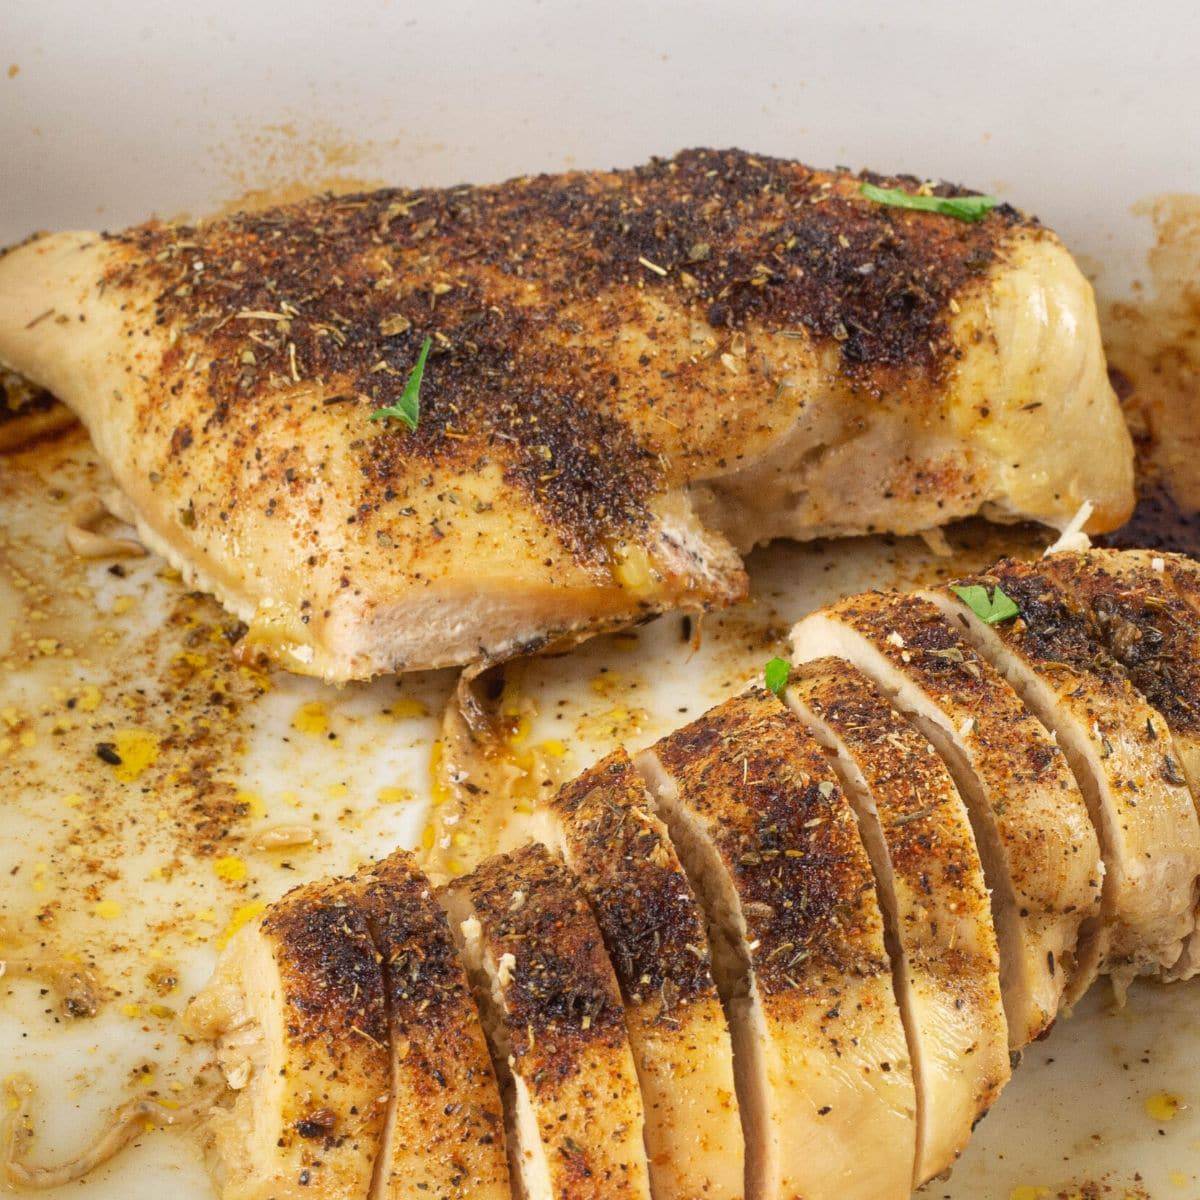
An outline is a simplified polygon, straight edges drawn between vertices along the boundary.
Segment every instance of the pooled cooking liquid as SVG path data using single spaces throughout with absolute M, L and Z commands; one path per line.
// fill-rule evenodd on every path
M 1133 296 L 1101 305 L 1102 334 L 1113 384 L 1135 440 L 1140 500 L 1131 519 L 1123 528 L 1095 540 L 1106 546 L 1169 549 L 1200 557 L 1200 352 L 1200 196 L 1165 195 L 1140 203 L 1134 211 L 1153 219 L 1156 241 L 1147 258 L 1148 281 L 1134 286 Z
M 442 717 L 440 734 L 431 753 L 431 794 L 429 816 L 418 853 L 423 869 L 438 883 L 462 874 L 490 855 L 514 848 L 529 837 L 531 817 L 541 798 L 550 796 L 566 776 L 567 747 L 558 740 L 532 741 L 531 730 L 536 713 L 535 701 L 520 691 L 521 663 L 513 663 L 470 681 L 465 677 L 448 701 Z
M 1169 489 L 1162 482 L 1148 483 L 1143 482 L 1139 488 L 1138 503 L 1129 521 L 1115 532 L 1092 539 L 1098 545 L 1116 548 L 1141 548 L 1174 551 L 1200 558 L 1200 510 L 1182 508 Z

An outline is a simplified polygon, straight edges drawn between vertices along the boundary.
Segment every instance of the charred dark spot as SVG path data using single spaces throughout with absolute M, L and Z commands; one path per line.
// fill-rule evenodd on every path
M 473 1011 L 464 973 L 444 913 L 432 894 L 429 882 L 406 854 L 397 853 L 362 874 L 360 895 L 376 947 L 382 957 L 393 1032 L 410 1028 L 421 1031 L 410 1049 L 409 1068 L 416 1068 L 418 1056 L 431 1081 L 443 1088 L 446 1080 L 437 1062 L 424 1058 L 420 1045 L 434 1045 L 440 1032 L 456 1030 L 463 1022 L 465 1014 Z
M 307 1139 L 323 1138 L 332 1131 L 336 1123 L 336 1116 L 333 1111 L 327 1108 L 322 1108 L 295 1122 L 295 1128 L 300 1137 Z
M 1048 567 L 1062 586 L 1076 595 L 1094 636 L 1121 666 L 1136 689 L 1161 713 L 1173 731 L 1194 736 L 1200 729 L 1200 623 L 1191 606 L 1166 579 L 1166 574 L 1141 565 L 1112 573 L 1096 559 L 1066 556 L 1052 560 Z M 1147 722 L 1147 736 L 1153 740 L 1157 735 L 1151 721 Z
M 262 924 L 263 935 L 275 941 L 284 988 L 287 1017 L 293 1036 L 305 1042 L 317 1042 L 360 1058 L 374 1054 L 386 1056 L 388 1029 L 379 963 L 362 912 L 343 884 L 307 884 L 291 891 L 269 908 Z
M 1087 613 L 1079 602 L 1057 584 L 1049 572 L 1037 565 L 1006 559 L 996 564 L 987 574 L 961 581 L 965 584 L 979 583 L 991 588 L 999 585 L 1020 609 L 1020 623 L 1013 632 L 1030 655 L 1050 663 L 1060 663 L 1076 670 L 1087 671 L 1099 679 L 1113 681 L 1121 676 L 1120 668 L 1103 646 Z

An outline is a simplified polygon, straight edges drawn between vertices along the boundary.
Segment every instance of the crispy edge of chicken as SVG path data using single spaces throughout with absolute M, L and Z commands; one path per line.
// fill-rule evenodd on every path
M 586 903 L 565 867 L 541 845 L 531 845 L 487 860 L 468 875 L 447 884 L 441 893 L 473 986 L 498 1068 L 506 1064 L 511 1174 L 527 1200 L 650 1200 L 650 1187 L 644 1140 L 643 1103 L 625 1025 L 620 991 L 600 933 Z
M 509 1200 L 511 1195 L 500 1093 L 481 1023 L 447 920 L 430 884 L 407 852 L 400 851 L 356 873 L 352 883 L 382 962 L 391 1050 L 390 1098 L 371 1200 L 404 1200 L 417 1195 L 433 1200 Z
M 851 596 L 801 619 L 791 631 L 796 662 L 835 656 L 847 659 L 865 673 L 941 754 L 968 809 L 992 899 L 995 925 L 1001 947 L 1002 985 L 1011 1049 L 1018 1050 L 1042 1034 L 1053 1022 L 1072 970 L 1080 925 L 1100 909 L 1103 868 L 1098 842 L 1083 798 L 1061 750 L 1004 679 L 956 631 L 933 604 L 914 595 L 873 593 Z
M 1078 999 L 1098 969 L 1106 970 L 1120 993 L 1135 974 L 1168 972 L 1178 961 L 1195 927 L 1196 882 L 1200 872 L 1200 822 L 1179 766 L 1167 722 L 1139 694 L 1096 639 L 1085 614 L 1039 564 L 1002 560 L 988 571 L 924 593 L 1011 684 L 1030 711 L 1053 734 L 1072 769 L 1097 831 L 1105 865 L 1100 921 L 1084 934 L 1080 957 L 1086 970 L 1071 986 L 1067 1001 Z M 1000 586 L 1021 611 L 1011 620 L 986 623 L 952 588 Z
M 850 1200 L 898 1200 L 911 1194 L 915 1145 L 915 1097 L 905 1034 L 895 997 L 871 868 L 852 811 L 821 748 L 777 698 L 756 688 L 718 706 L 643 752 L 636 760 L 654 795 L 679 854 L 708 914 L 716 975 L 731 1023 L 738 1090 L 747 1138 L 748 1194 L 762 1200 L 834 1195 Z
M 390 1082 L 387 1015 L 382 972 L 362 909 L 353 891 L 343 880 L 302 885 L 272 905 L 263 917 L 236 932 L 221 955 L 213 978 L 186 1008 L 183 1026 L 191 1036 L 216 1041 L 218 1062 L 235 1097 L 231 1106 L 214 1108 L 208 1123 L 209 1161 L 220 1200 L 342 1200 L 368 1197 L 385 1118 Z
M 0 357 L 75 409 L 135 510 L 141 539 L 250 625 L 247 644 L 294 670 L 334 680 L 498 659 L 629 623 L 665 608 L 723 605 L 743 596 L 747 582 L 736 552 L 768 538 L 920 531 L 972 513 L 1065 525 L 1085 500 L 1094 504 L 1093 531 L 1119 526 L 1133 505 L 1132 446 L 1106 375 L 1091 288 L 1055 235 L 1004 205 L 977 225 L 870 203 L 856 177 L 734 151 L 692 151 L 635 169 L 516 180 L 489 187 L 341 195 L 185 227 L 155 221 L 121 234 L 61 233 L 34 240 L 0 257 Z M 418 430 L 369 418 L 398 399 L 426 336 L 433 337 Z
M 729 1029 L 713 976 L 703 913 L 645 784 L 624 749 L 617 750 L 565 785 L 540 811 L 545 840 L 561 854 L 587 897 L 606 944 L 625 1002 L 625 1020 L 641 1084 L 646 1121 L 646 1140 L 652 1190 L 656 1200 L 739 1200 L 744 1194 L 744 1142 L 737 1099 Z
M 854 810 L 872 863 L 888 931 L 897 995 L 907 1032 L 917 1094 L 917 1146 L 914 1186 L 920 1186 L 950 1167 L 1011 1075 L 1008 1035 L 1000 988 L 1000 959 L 988 892 L 967 810 L 942 760 L 927 739 L 897 714 L 869 679 L 848 662 L 833 658 L 811 661 L 793 671 L 784 698 L 828 752 Z

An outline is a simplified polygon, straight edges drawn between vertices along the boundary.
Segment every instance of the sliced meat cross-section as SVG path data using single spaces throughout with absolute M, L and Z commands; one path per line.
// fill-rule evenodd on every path
M 1122 665 L 1133 684 L 1162 715 L 1169 727 L 1194 799 L 1200 795 L 1200 616 L 1174 586 L 1167 572 L 1167 558 L 1149 552 L 1092 550 L 1085 553 L 1053 555 L 1042 561 L 1041 568 L 1083 608 L 1108 653 Z
M 792 632 L 797 662 L 833 656 L 848 659 L 869 676 L 889 699 L 930 740 L 946 762 L 969 811 L 989 887 L 1001 953 L 1003 994 L 1011 1048 L 1018 1049 L 1043 1033 L 1055 1019 L 1067 980 L 1075 969 L 1075 949 L 1081 924 L 1099 910 L 1103 872 L 1097 840 L 1084 800 L 1061 750 L 1003 677 L 975 652 L 931 602 L 914 596 L 871 592 L 851 597 L 801 619 Z
M 926 739 L 898 715 L 869 680 L 845 660 L 823 658 L 796 668 L 784 697 L 827 750 L 856 813 L 875 872 L 888 929 L 897 990 L 912 1055 L 918 1103 L 918 1135 L 915 1183 L 917 1187 L 949 1167 L 1011 1074 L 1007 1030 L 1000 989 L 1000 960 L 986 885 L 966 809 L 940 757 Z
M 402 851 L 358 873 L 354 881 L 373 938 L 382 961 L 388 1005 L 392 1063 L 391 1100 L 371 1200 L 408 1200 L 409 1196 L 443 1200 L 505 1200 L 511 1197 L 500 1096 L 481 1022 L 442 909 L 410 855 Z
M 703 914 L 647 789 L 625 751 L 620 749 L 566 785 L 543 811 L 546 839 L 562 853 L 587 896 L 606 943 L 624 997 L 627 1027 L 643 1094 L 650 1173 L 655 1200 L 734 1200 L 744 1195 L 744 1147 L 734 1081 L 730 1035 L 712 972 Z
M 1136 973 L 1159 973 L 1175 966 L 1194 927 L 1195 882 L 1200 871 L 1200 826 L 1164 720 L 1131 685 L 1125 674 L 1095 638 L 1087 615 L 1039 564 L 1004 560 L 987 573 L 929 593 L 930 598 L 1015 688 L 1029 708 L 1055 736 L 1075 773 L 1098 831 L 1106 865 L 1102 922 L 1086 933 L 1080 956 L 1084 968 L 1072 985 L 1071 1000 L 1090 982 L 1096 966 L 1107 970 L 1120 990 Z M 1020 609 L 1017 616 L 988 624 L 958 593 L 972 587 L 1001 590 Z
M 447 885 L 441 894 L 466 963 L 496 1061 L 506 1078 L 512 1173 L 524 1200 L 649 1200 L 650 1192 L 644 1141 L 644 1115 L 636 1071 L 626 1031 L 619 988 L 594 919 L 565 867 L 543 846 L 531 845 L 485 861 L 469 875 Z
M 649 749 L 636 760 L 656 798 L 681 859 L 707 911 L 716 972 L 733 1033 L 739 1097 L 747 1136 L 748 1194 L 758 1200 L 835 1196 L 842 1200 L 901 1200 L 910 1194 L 915 1150 L 915 1096 L 902 1021 L 896 1004 L 872 872 L 851 809 L 821 747 L 774 695 L 756 689 L 726 702 Z
M 183 1022 L 190 1035 L 217 1041 L 218 1060 L 235 1099 L 212 1114 L 207 1129 L 214 1184 L 221 1200 L 340 1200 L 367 1197 L 381 1137 L 391 1080 L 383 976 L 364 914 L 353 889 L 342 880 L 303 885 L 272 905 L 263 918 L 238 930 L 223 953 L 213 978 L 187 1008 Z

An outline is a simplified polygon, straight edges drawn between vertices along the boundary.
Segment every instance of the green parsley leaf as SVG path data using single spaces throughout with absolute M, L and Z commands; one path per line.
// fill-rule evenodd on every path
M 997 624 L 1019 615 L 1019 607 L 998 585 L 989 598 L 986 587 L 980 585 L 971 585 L 963 587 L 952 585 L 951 590 L 986 624 Z
M 936 213 L 971 223 L 981 221 L 999 202 L 995 197 L 984 195 L 975 195 L 948 197 L 914 194 L 895 188 L 882 188 L 864 181 L 860 188 L 861 194 L 870 200 L 880 204 Z
M 426 360 L 432 344 L 432 338 L 426 337 L 424 341 L 415 366 L 409 377 L 401 394 L 395 404 L 379 408 L 370 414 L 370 420 L 375 421 L 393 418 L 400 420 L 412 431 L 417 428 L 420 414 L 420 401 L 419 392 L 423 377 Z
M 765 664 L 764 671 L 764 677 L 765 687 L 782 699 L 782 694 L 787 685 L 790 676 L 791 668 L 790 662 L 782 658 L 774 657 Z

